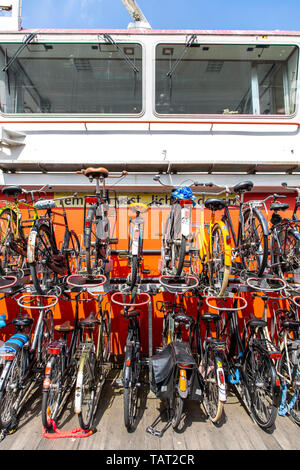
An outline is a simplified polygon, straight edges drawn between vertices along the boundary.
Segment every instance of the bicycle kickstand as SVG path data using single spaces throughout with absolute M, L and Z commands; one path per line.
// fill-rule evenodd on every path
M 170 409 L 168 408 L 166 408 L 155 420 L 151 425 L 147 427 L 146 432 L 157 437 L 162 437 L 167 429 L 170 427 L 172 420 L 170 414 Z M 160 430 L 156 429 L 155 428 L 162 419 L 161 420 L 162 415 L 166 412 L 167 412 L 168 418 L 166 425 Z

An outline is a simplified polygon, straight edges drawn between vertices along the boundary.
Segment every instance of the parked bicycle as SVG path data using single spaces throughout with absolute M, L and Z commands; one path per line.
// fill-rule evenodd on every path
M 184 271 L 184 267 L 190 267 L 191 263 L 190 254 L 190 249 L 192 246 L 192 208 L 195 204 L 194 200 L 195 198 L 190 187 L 193 186 L 204 186 L 206 185 L 193 180 L 189 186 L 183 186 L 184 180 L 179 187 L 174 187 L 171 174 L 168 174 L 169 178 L 169 184 L 165 184 L 161 179 L 161 175 L 155 176 L 154 180 L 158 182 L 163 186 L 171 189 L 171 210 L 166 220 L 162 236 L 160 270 L 163 275 L 167 275 L 179 277 L 187 274 Z
M 48 346 L 52 339 L 53 335 L 53 314 L 52 310 L 55 306 L 58 300 L 57 295 L 51 295 L 39 296 L 31 294 L 23 294 L 18 298 L 16 298 L 17 302 L 20 307 L 20 314 L 9 323 L 15 326 L 15 331 L 0 349 L 0 357 L 4 361 L 4 365 L 0 379 L 0 427 L 6 431 L 10 431 L 16 428 L 18 416 L 23 406 L 34 388 L 39 386 L 43 377 L 45 367 L 48 355 Z M 38 311 L 39 315 L 36 321 L 25 313 L 21 313 L 22 309 Z
M 80 266 L 80 243 L 77 234 L 69 228 L 69 224 L 64 202 L 69 197 L 61 197 L 48 200 L 39 200 L 34 205 L 36 209 L 45 211 L 45 213 L 37 218 L 31 230 L 28 238 L 27 253 L 27 258 L 30 268 L 31 276 L 34 287 L 38 294 L 43 294 L 58 283 L 62 284 L 68 275 L 79 272 Z M 58 226 L 64 227 L 63 241 L 60 248 L 55 229 Z M 62 213 L 55 210 L 58 201 L 62 209 Z M 59 223 L 57 217 L 61 217 L 63 221 Z
M 118 243 L 118 239 L 113 237 L 117 221 L 117 201 L 116 192 L 111 189 L 106 189 L 105 178 L 121 178 L 129 174 L 125 170 L 119 175 L 110 175 L 108 169 L 101 167 L 98 168 L 90 167 L 76 173 L 82 174 L 89 178 L 90 183 L 95 179 L 96 187 L 95 195 L 91 195 L 85 196 L 84 209 L 84 245 L 85 251 L 86 273 L 90 278 L 102 274 L 107 277 L 112 269 L 112 262 L 110 258 L 110 245 Z M 114 227 L 111 229 L 109 217 L 108 218 L 109 205 L 112 199 L 113 194 L 114 203 L 115 217 Z
M 126 294 L 121 292 L 114 292 L 111 297 L 111 302 L 122 307 L 122 312 L 125 318 L 128 322 L 128 332 L 124 350 L 125 354 L 122 375 L 122 382 L 124 389 L 123 399 L 124 409 L 124 422 L 126 427 L 129 432 L 133 431 L 135 426 L 138 409 L 138 403 L 141 374 L 142 361 L 141 352 L 141 344 L 140 323 L 139 318 L 141 314 L 141 308 L 149 304 L 151 298 L 149 294 L 145 292 L 137 294 L 135 289 L 129 295 L 129 301 L 126 302 Z
M 6 186 L 2 188 L 2 194 L 8 197 L 12 197 L 14 201 L 3 201 L 4 206 L 0 209 L 0 248 L 1 264 L 0 269 L 4 275 L 13 274 L 20 278 L 29 273 L 29 269 L 26 261 L 27 249 L 27 242 L 28 232 L 32 227 L 38 217 L 38 212 L 34 205 L 35 200 L 41 196 L 46 188 L 50 188 L 50 186 L 46 185 L 37 190 L 28 191 L 18 186 Z M 22 214 L 22 209 L 26 209 L 27 213 L 27 219 Z M 24 199 L 19 199 L 19 195 L 24 195 Z
M 204 388 L 203 379 L 199 371 L 191 349 L 191 342 L 193 327 L 195 321 L 193 317 L 187 314 L 187 310 L 184 304 L 184 294 L 197 288 L 198 282 L 195 277 L 188 276 L 182 281 L 177 278 L 175 279 L 170 276 L 165 275 L 160 277 L 160 282 L 164 289 L 173 294 L 173 300 L 158 302 L 157 305 L 158 310 L 164 313 L 162 333 L 162 350 L 151 358 L 151 366 L 153 370 L 153 379 L 152 388 L 157 397 L 166 399 L 167 403 L 167 423 L 162 430 L 156 430 L 157 420 L 147 428 L 147 432 L 161 437 L 170 424 L 175 430 L 179 427 L 182 415 L 184 402 L 187 399 L 202 401 Z
M 110 336 L 110 318 L 107 310 L 102 310 L 101 303 L 102 292 L 96 292 L 106 281 L 105 275 L 99 276 L 97 285 L 90 286 L 82 276 L 74 275 L 68 278 L 67 282 L 70 287 L 80 289 L 75 297 L 76 305 L 73 325 L 68 321 L 54 327 L 60 336 L 58 340 L 53 341 L 48 348 L 49 358 L 46 366 L 43 384 L 42 415 L 42 422 L 45 429 L 50 431 L 58 419 L 68 398 L 75 387 L 74 408 L 79 420 L 80 427 L 85 430 L 91 427 L 106 375 L 106 364 L 109 358 Z M 94 301 L 96 296 L 98 303 L 98 309 L 96 315 L 92 309 L 87 318 L 79 319 L 79 302 L 89 302 Z M 84 291 L 91 295 L 86 298 L 81 297 Z M 68 341 L 68 336 L 71 332 L 71 337 Z

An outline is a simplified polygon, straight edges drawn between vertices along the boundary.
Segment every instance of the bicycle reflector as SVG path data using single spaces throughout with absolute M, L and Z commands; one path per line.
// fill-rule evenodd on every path
M 180 369 L 179 387 L 180 391 L 184 392 L 185 390 L 186 392 L 187 387 L 186 370 L 184 369 Z
M 50 344 L 48 347 L 48 354 L 53 355 L 59 355 L 61 350 L 60 345 L 54 342 L 55 343 Z
M 6 353 L 0 355 L 0 359 L 2 359 L 4 361 L 13 361 L 15 357 L 15 355 L 11 353 L 7 353 L 5 354 Z

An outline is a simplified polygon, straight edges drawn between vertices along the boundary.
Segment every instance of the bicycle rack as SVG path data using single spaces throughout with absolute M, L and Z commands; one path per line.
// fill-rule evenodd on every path
M 281 278 L 267 277 L 258 278 L 256 277 L 249 277 L 246 281 L 247 286 L 251 288 L 251 290 L 256 290 L 267 293 L 270 292 L 279 292 L 286 288 L 287 286 L 286 282 L 282 279 Z
M 178 278 L 166 275 L 162 275 L 159 279 L 160 284 L 164 289 L 165 290 L 171 293 L 178 294 L 182 294 L 189 291 L 194 289 L 195 288 L 199 285 L 199 282 L 197 278 L 193 276 L 187 276 L 183 278 Z

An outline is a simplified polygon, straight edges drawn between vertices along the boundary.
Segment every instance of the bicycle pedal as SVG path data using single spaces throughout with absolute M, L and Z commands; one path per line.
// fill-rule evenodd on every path
M 118 258 L 128 258 L 128 256 L 129 256 L 127 252 L 122 252 L 124 253 L 120 252 L 119 252 L 118 256 L 120 257 Z
M 118 238 L 111 238 L 109 241 L 110 246 L 112 244 L 118 244 L 118 240 L 119 242 Z
M 142 274 L 150 274 L 151 271 L 147 269 L 143 269 L 141 270 Z

